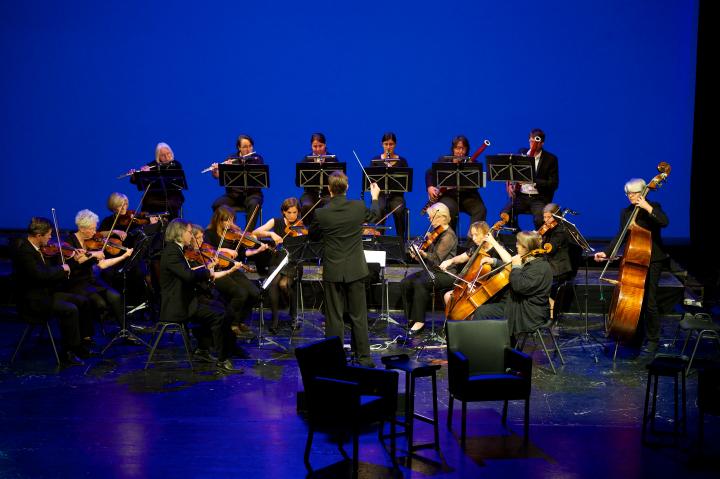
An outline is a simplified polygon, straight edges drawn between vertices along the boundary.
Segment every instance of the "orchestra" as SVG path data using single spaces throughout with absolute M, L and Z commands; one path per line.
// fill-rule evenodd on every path
M 317 132 L 310 136 L 310 151 L 297 165 L 326 164 L 320 188 L 302 185 L 299 199 L 287 194 L 279 213 L 256 228 L 264 195 L 261 187 L 226 186 L 223 194 L 211 203 L 213 215 L 205 229 L 183 218 L 186 185 L 183 168 L 168 143 L 157 143 L 154 161 L 122 174 L 143 193 L 137 209 L 132 211 L 127 194 L 112 191 L 107 200 L 108 215 L 101 220 L 91 210 L 80 210 L 75 219 L 77 230 L 65 238 L 57 237 L 53 247 L 48 219 L 34 218 L 20 250 L 27 258 L 13 262 L 26 299 L 43 292 L 46 296 L 43 311 L 53 311 L 62 318 L 64 359 L 71 366 L 88 357 L 94 334 L 93 322 L 105 314 L 120 323 L 123 317 L 124 295 L 139 290 L 150 297 L 156 319 L 198 319 L 203 325 L 198 331 L 197 357 L 214 361 L 220 370 L 237 371 L 230 360 L 236 335 L 253 334 L 250 318 L 262 295 L 259 282 L 275 273 L 267 286 L 271 315 L 269 334 L 278 335 L 281 304 L 286 302 L 291 323 L 295 326 L 298 314 L 298 283 L 302 278 L 302 263 L 308 259 L 293 249 L 282 248 L 288 237 L 323 243 L 327 251 L 309 259 L 324 267 L 327 329 L 342 335 L 343 312 L 349 301 L 359 309 L 349 306 L 356 357 L 368 367 L 366 303 L 359 298 L 368 271 L 359 253 L 363 234 L 386 235 L 382 222 L 392 214 L 397 236 L 405 244 L 408 206 L 403 192 L 385 191 L 373 183 L 357 157 L 373 196 L 372 210 L 351 202 L 358 224 L 349 224 L 345 210 L 348 179 L 336 155 L 328 152 L 325 134 Z M 510 322 L 511 332 L 520 331 L 553 317 L 553 303 L 558 285 L 575 276 L 568 253 L 571 240 L 560 217 L 565 215 L 552 199 L 559 185 L 558 158 L 544 149 L 545 133 L 538 128 L 530 131 L 529 148 L 519 153 L 535 164 L 533 182 L 506 182 L 508 202 L 499 209 L 501 218 L 491 229 L 485 221 L 488 208 L 476 187 L 438 187 L 430 169 L 424 174 L 428 201 L 421 210 L 429 220 L 426 235 L 408 242 L 404 259 L 410 265 L 400 285 L 408 335 L 421 333 L 435 292 L 444 299 L 446 320 L 467 320 L 505 316 Z M 631 233 L 650 229 L 648 286 L 643 310 L 650 351 L 657 348 L 657 309 L 656 294 L 660 260 L 665 259 L 658 230 L 669 222 L 658 204 L 644 199 L 648 186 L 641 180 L 631 180 L 625 187 L 631 204 L 621 216 Z M 220 164 L 267 164 L 255 150 L 253 138 L 244 134 L 237 137 L 237 152 L 203 170 L 218 179 Z M 475 163 L 491 142 L 484 140 L 472 156 L 468 138 L 460 134 L 451 141 L 450 155 L 439 157 L 437 164 Z M 368 167 L 409 168 L 408 160 L 396 153 L 397 136 L 387 131 L 381 138 L 382 152 L 371 159 Z M 509 252 L 496 236 L 523 213 L 532 215 L 536 230 L 516 234 L 515 252 Z M 470 215 L 469 248 L 458 251 L 457 222 L 460 211 Z M 352 254 L 357 268 L 337 268 Z M 246 212 L 244 227 L 235 223 L 237 210 Z M 611 259 L 611 248 L 594 256 L 597 261 Z M 55 248 L 55 257 L 46 257 L 39 249 Z M 119 288 L 119 269 L 126 284 Z M 619 233 L 611 247 L 625 239 Z M 261 270 L 250 263 L 267 266 Z

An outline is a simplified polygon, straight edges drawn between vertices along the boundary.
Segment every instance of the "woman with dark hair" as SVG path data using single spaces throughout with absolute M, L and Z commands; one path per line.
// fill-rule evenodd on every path
M 236 211 L 245 211 L 246 215 L 246 224 L 250 225 L 248 229 L 252 230 L 255 227 L 257 215 L 251 220 L 252 213 L 258 205 L 261 206 L 264 198 L 261 190 L 256 188 L 244 189 L 233 187 L 226 187 L 226 193 L 214 201 L 212 205 L 213 210 L 216 210 L 219 206 L 224 205 L 229 207 Z M 254 141 L 249 135 L 240 134 L 236 142 L 236 152 L 227 158 L 224 164 L 264 164 L 263 157 L 254 151 Z M 219 178 L 218 162 L 211 165 L 211 172 L 214 178 Z
M 277 334 L 279 312 L 281 300 L 281 296 L 287 297 L 290 318 L 295 321 L 297 313 L 296 281 L 300 275 L 301 271 L 296 260 L 292 259 L 273 280 L 268 288 L 272 314 L 272 320 L 269 330 L 272 334 Z M 299 215 L 299 202 L 296 198 L 292 197 L 284 200 L 280 208 L 282 215 L 271 219 L 252 233 L 258 238 L 271 238 L 276 245 L 281 244 L 286 236 L 295 236 L 307 234 L 307 229 L 302 229 L 303 222 L 298 223 Z M 270 263 L 271 272 L 279 265 L 283 258 L 283 254 L 274 254 Z
M 379 199 L 380 208 L 383 216 L 387 215 L 396 208 L 398 209 L 393 212 L 394 222 L 398 237 L 405 239 L 406 233 L 406 204 L 403 192 L 382 192 Z M 370 166 L 385 166 L 389 168 L 408 166 L 407 160 L 395 153 L 395 149 L 397 142 L 396 135 L 392 132 L 387 132 L 382 135 L 381 144 L 384 152 L 372 158 Z
M 480 221 L 485 221 L 487 210 L 485 205 L 477 189 L 463 189 L 459 191 L 451 189 L 443 191 L 435 185 L 435 179 L 433 176 L 432 169 L 427 169 L 425 179 L 429 202 L 433 203 L 438 202 L 444 203 L 450 211 L 452 219 L 451 226 L 455 229 L 459 211 L 466 213 L 470 216 L 470 222 L 473 223 Z M 458 163 L 467 161 L 470 150 L 469 140 L 464 135 L 458 135 L 452 139 L 450 152 L 451 156 L 441 156 L 436 162 L 443 163 Z
M 311 149 L 311 154 L 304 157 L 302 162 L 307 163 L 337 163 L 338 161 L 335 155 L 328 153 L 326 137 L 323 133 L 317 132 L 311 135 L 310 143 Z M 300 198 L 300 208 L 301 216 L 304 216 L 322 196 L 323 201 L 323 205 L 329 201 L 330 194 L 327 190 L 321 192 L 319 188 L 305 187 L 303 193 Z M 312 220 L 312 212 L 307 218 L 308 223 Z

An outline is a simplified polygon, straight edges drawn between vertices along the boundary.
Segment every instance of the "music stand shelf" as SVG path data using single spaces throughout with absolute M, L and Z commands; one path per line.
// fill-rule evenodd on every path
M 243 190 L 252 189 L 261 189 L 270 187 L 269 170 L 269 166 L 264 164 L 254 164 L 222 164 L 218 165 L 218 178 L 220 186 L 230 188 Z
M 296 186 L 306 188 L 318 188 L 322 189 L 328 185 L 328 178 L 331 173 L 335 171 L 339 171 L 346 172 L 346 163 L 342 162 L 329 162 L 317 163 L 301 162 L 296 164 L 296 178 L 295 180 Z
M 377 183 L 381 190 L 386 193 L 401 192 L 412 192 L 413 168 L 402 167 L 372 166 L 365 168 L 365 171 L 372 182 Z M 369 191 L 370 185 L 367 178 L 364 174 L 362 178 L 363 191 Z

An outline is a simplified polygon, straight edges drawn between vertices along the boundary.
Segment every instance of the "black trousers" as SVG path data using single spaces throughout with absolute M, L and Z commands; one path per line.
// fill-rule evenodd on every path
M 81 337 L 80 319 L 83 311 L 87 306 L 87 299 L 83 296 L 65 292 L 54 292 L 52 299 L 52 312 L 57 316 L 61 339 L 61 347 L 65 350 L 70 350 L 80 345 Z
M 253 282 L 249 280 L 245 274 L 239 271 L 234 272 L 215 281 L 215 287 L 219 291 L 221 296 L 228 304 L 230 309 L 229 313 L 233 323 L 242 323 L 250 316 L 253 306 L 257 303 L 260 293 L 258 286 Z
M 297 272 L 298 265 L 293 266 L 286 266 L 281 273 L 276 276 L 268 287 L 268 294 L 270 301 L 272 316 L 271 328 L 276 328 L 278 324 L 280 306 L 281 304 L 281 297 L 284 291 L 280 285 L 281 281 L 286 281 L 287 283 L 289 314 L 294 321 L 297 317 L 297 291 L 296 280 L 299 276 Z
M 440 197 L 439 201 L 445 204 L 449 209 L 451 216 L 451 226 L 453 230 L 457 232 L 457 219 L 460 211 L 466 213 L 470 216 L 471 223 L 479 221 L 486 221 L 487 209 L 479 193 L 475 190 L 469 191 L 462 191 L 459 196 L 459 206 L 458 203 L 458 197 L 455 191 L 448 192 Z
M 318 190 L 314 189 L 306 189 L 299 199 L 300 205 L 300 210 L 301 218 L 305 216 L 320 198 Z M 323 200 L 315 209 L 320 208 L 326 205 L 330 198 L 329 194 L 326 189 L 322 196 Z M 314 210 L 303 220 L 304 224 L 308 224 L 312 221 Z
M 403 193 L 391 193 L 387 195 L 381 194 L 379 198 L 379 205 L 383 215 L 384 216 L 397 207 L 400 206 L 393 214 L 395 228 L 397 236 L 405 240 L 406 238 L 406 203 Z
M 230 195 L 226 194 L 217 198 L 213 203 L 212 206 L 213 211 L 222 205 L 230 207 L 235 211 L 245 211 L 246 217 L 246 225 L 249 225 L 248 231 L 253 231 L 260 215 L 259 211 L 250 222 L 250 218 L 257 205 L 258 206 L 262 206 L 264 200 L 262 193 L 254 193 L 247 195 L 242 194 L 238 195 Z
M 431 298 L 433 287 L 433 282 L 425 270 L 414 273 L 404 278 L 400 284 L 401 289 L 405 315 L 409 326 L 416 322 L 424 322 L 427 306 L 429 300 L 435 300 Z M 452 288 L 455 280 L 452 276 L 441 272 L 436 272 L 434 284 L 436 292 L 443 292 Z
M 517 227 L 517 218 L 519 214 L 531 214 L 533 217 L 533 222 L 537 231 L 544 223 L 543 216 L 543 210 L 546 204 L 546 199 L 542 196 L 538 194 L 533 195 L 529 195 L 522 193 L 517 193 L 514 199 L 509 200 L 501 212 L 507 213 L 511 218 L 510 225 Z
M 228 358 L 234 346 L 234 337 L 230 330 L 230 316 L 226 314 L 222 305 L 217 301 L 208 300 L 199 302 L 197 308 L 189 320 L 196 325 L 192 331 L 198 342 L 198 348 L 208 350 L 214 343 L 218 356 L 218 360 L 222 361 Z
M 342 340 L 344 336 L 344 314 L 349 317 L 351 329 L 353 350 L 357 356 L 366 356 L 370 354 L 369 346 L 365 280 L 364 278 L 349 283 L 323 281 L 326 319 L 326 337 L 338 336 Z

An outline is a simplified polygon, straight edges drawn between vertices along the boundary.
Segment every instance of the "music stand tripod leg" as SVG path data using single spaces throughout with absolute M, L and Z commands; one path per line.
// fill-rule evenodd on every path
M 127 307 L 126 303 L 127 283 L 127 269 L 123 269 L 123 274 L 122 308 L 123 314 L 121 320 L 121 328 L 101 352 L 102 356 L 116 341 L 131 339 L 143 345 L 148 349 L 152 348 L 149 344 L 131 331 L 127 329 Z

